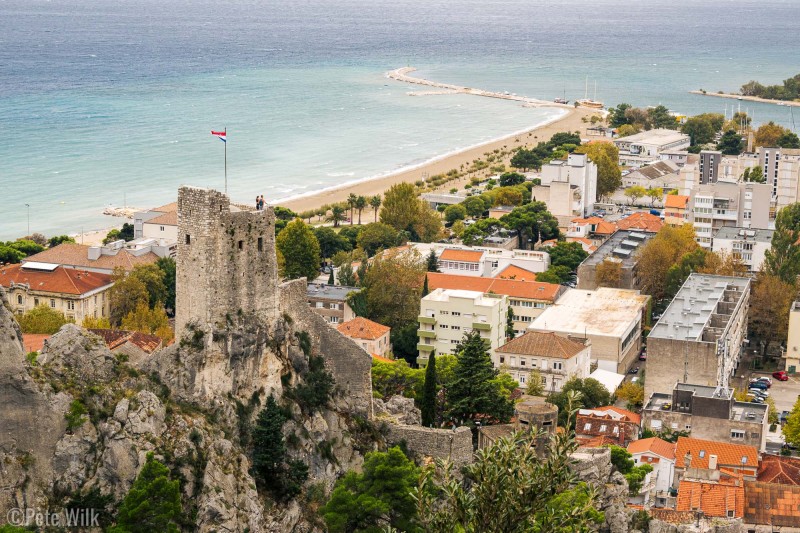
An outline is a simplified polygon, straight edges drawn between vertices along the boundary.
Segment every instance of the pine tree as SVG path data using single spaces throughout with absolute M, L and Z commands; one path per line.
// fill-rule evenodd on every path
M 334 285 L 335 283 L 335 281 L 333 269 L 332 268 L 328 279 L 328 285 Z
M 424 279 L 423 289 L 422 290 L 421 297 L 424 297 L 428 295 L 430 291 L 429 290 L 428 279 L 427 274 Z
M 155 459 L 152 452 L 147 454 L 146 463 L 137 477 L 119 509 L 116 526 L 109 530 L 113 533 L 127 533 L 178 532 L 177 523 L 181 516 L 180 481 L 170 481 L 168 468 Z
M 458 347 L 457 355 L 458 359 L 448 390 L 448 398 L 450 405 L 448 411 L 449 418 L 454 421 L 462 421 L 474 427 L 478 421 L 484 423 L 507 423 L 513 413 L 513 403 L 502 394 L 497 383 L 492 383 L 499 373 L 493 366 L 484 342 L 477 330 L 466 334 Z
M 439 272 L 438 263 L 438 259 L 434 250 L 431 250 L 429 255 L 427 259 L 427 272 Z
M 423 393 L 421 401 L 421 425 L 424 427 L 431 427 L 435 426 L 437 383 L 435 351 L 432 351 L 429 357 L 426 369 L 423 389 Z
M 259 414 L 253 432 L 253 468 L 259 478 L 266 484 L 274 481 L 282 467 L 286 453 L 286 449 L 282 429 L 286 418 L 271 394 L 267 400 L 266 406 Z

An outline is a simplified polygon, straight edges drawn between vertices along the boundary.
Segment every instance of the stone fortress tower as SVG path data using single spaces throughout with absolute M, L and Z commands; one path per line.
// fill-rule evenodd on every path
M 178 243 L 176 283 L 176 337 L 183 335 L 186 324 L 225 324 L 231 314 L 257 314 L 265 318 L 273 316 L 278 312 L 276 299 L 278 279 L 275 249 L 274 213 L 271 207 L 261 211 L 242 209 L 232 204 L 226 195 L 215 190 L 184 186 L 178 190 Z

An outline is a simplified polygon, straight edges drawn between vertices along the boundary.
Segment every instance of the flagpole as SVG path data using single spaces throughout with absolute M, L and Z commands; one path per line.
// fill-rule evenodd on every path
M 227 128 L 225 128 L 224 131 L 225 135 L 224 150 L 224 169 L 225 189 L 225 193 L 227 196 Z

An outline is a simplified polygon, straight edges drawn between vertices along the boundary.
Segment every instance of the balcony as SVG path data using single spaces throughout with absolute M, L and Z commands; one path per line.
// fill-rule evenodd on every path
M 431 339 L 436 340 L 437 336 L 436 332 L 432 331 L 420 330 L 418 330 L 418 335 L 420 338 Z
M 422 324 L 434 324 L 437 322 L 436 321 L 435 317 L 423 316 L 418 316 L 418 322 Z
M 473 322 L 471 327 L 475 330 L 484 331 L 491 331 L 491 324 L 482 322 Z
M 420 351 L 426 352 L 430 352 L 434 350 L 434 345 L 424 344 L 417 344 L 417 350 Z

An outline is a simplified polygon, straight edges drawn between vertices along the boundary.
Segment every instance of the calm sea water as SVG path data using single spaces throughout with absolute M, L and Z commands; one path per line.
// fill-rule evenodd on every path
M 229 191 L 245 203 L 258 193 L 273 200 L 382 174 L 550 120 L 558 110 L 523 108 L 514 103 L 463 95 L 410 97 L 411 87 L 384 79 L 386 70 L 410 64 L 430 79 L 544 98 L 583 98 L 587 75 L 590 95 L 612 105 L 625 101 L 637 105 L 663 104 L 682 113 L 729 110 L 739 102 L 688 95 L 689 89 L 734 90 L 751 78 L 774 84 L 800 71 L 800 43 L 796 30 L 800 4 L 795 0 L 576 0 L 567 4 L 553 0 L 313 0 L 229 1 L 193 0 L 108 2 L 104 0 L 0 0 L 0 123 L 6 134 L 0 146 L 0 240 L 27 232 L 26 204 L 30 204 L 31 230 L 50 234 L 102 227 L 117 221 L 100 215 L 105 204 L 151 206 L 172 201 L 180 184 L 223 187 L 223 145 L 208 133 L 227 126 Z M 790 108 L 741 102 L 761 122 L 769 119 L 793 128 Z

